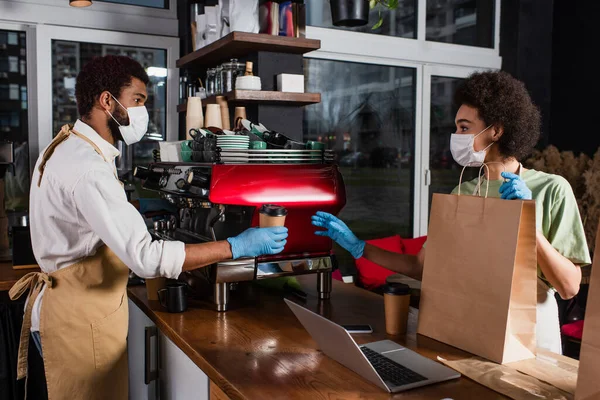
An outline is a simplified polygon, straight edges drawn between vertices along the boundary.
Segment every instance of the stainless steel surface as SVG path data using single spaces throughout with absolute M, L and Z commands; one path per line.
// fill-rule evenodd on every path
M 210 231 L 213 241 L 217 241 L 217 238 L 214 227 L 217 222 L 222 221 L 225 211 L 225 206 L 221 205 L 219 207 L 219 214 L 214 217 L 209 223 L 209 227 Z
M 332 274 L 331 270 L 327 270 L 329 271 L 318 272 L 317 283 L 317 287 L 319 294 L 319 298 L 323 300 L 329 299 L 331 295 L 332 283 Z
M 256 262 L 255 258 L 239 258 L 241 259 L 219 262 L 216 267 L 215 278 L 215 282 L 218 283 L 249 281 L 253 280 L 255 276 Z
M 217 311 L 222 312 L 227 311 L 228 307 L 229 299 L 229 283 L 214 283 L 214 302 L 216 306 Z
M 0 164 L 10 164 L 14 163 L 14 150 L 13 143 L 11 142 L 0 142 Z
M 174 231 L 178 226 L 178 217 L 174 215 L 170 215 L 169 217 L 169 221 L 171 226 L 171 229 L 169 230 Z
M 258 263 L 256 275 L 256 279 L 272 278 L 282 276 L 293 275 L 297 275 L 322 271 L 331 271 L 332 267 L 332 263 L 331 259 L 328 255 L 327 257 L 310 257 L 286 260 Z M 331 283 L 329 286 L 329 290 L 331 290 Z
M 309 150 L 287 149 L 264 149 L 260 150 L 248 149 L 222 149 L 217 151 L 219 163 L 239 163 L 243 164 L 248 163 L 262 163 L 266 162 L 273 163 L 287 163 L 310 164 L 331 163 L 335 162 L 335 153 L 330 150 Z

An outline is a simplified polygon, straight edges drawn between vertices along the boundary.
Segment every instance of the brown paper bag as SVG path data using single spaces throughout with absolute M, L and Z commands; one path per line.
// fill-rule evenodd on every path
M 596 241 L 594 261 L 591 270 L 590 284 L 586 309 L 584 317 L 584 328 L 580 353 L 580 359 L 577 385 L 575 396 L 575 400 L 593 400 L 600 399 L 600 224 L 596 237 Z
M 507 200 L 469 196 L 434 194 L 432 204 L 421 293 L 418 329 L 419 333 L 501 364 L 535 357 L 536 341 L 535 332 L 536 328 L 537 278 L 535 203 L 531 201 Z

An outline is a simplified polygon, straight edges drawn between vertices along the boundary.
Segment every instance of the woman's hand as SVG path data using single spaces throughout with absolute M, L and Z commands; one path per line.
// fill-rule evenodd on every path
M 350 252 L 355 259 L 361 258 L 363 254 L 365 246 L 365 242 L 357 238 L 344 222 L 331 214 L 320 211 L 319 210 L 312 218 L 312 224 L 318 227 L 325 228 L 325 231 L 316 231 L 315 234 L 321 236 L 328 236 L 345 249 Z
M 506 199 L 511 200 L 515 199 L 526 200 L 532 200 L 532 193 L 520 176 L 515 174 L 506 172 L 502 172 L 501 175 L 506 181 L 501 186 L 499 190 L 502 199 Z

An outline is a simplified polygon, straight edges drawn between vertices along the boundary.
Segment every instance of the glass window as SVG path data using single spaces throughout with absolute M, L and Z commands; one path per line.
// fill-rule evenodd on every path
M 430 208 L 433 193 L 449 194 L 458 184 L 462 167 L 455 162 L 450 151 L 450 138 L 452 133 L 456 132 L 455 119 L 458 108 L 453 102 L 453 96 L 462 79 L 436 76 L 431 76 L 430 139 L 430 162 L 431 178 L 429 206 Z M 462 181 L 466 181 L 476 178 L 479 168 L 466 168 Z
M 346 187 L 347 203 L 340 215 L 357 236 L 363 239 L 377 238 L 397 234 L 406 237 L 413 237 L 413 196 L 415 121 L 415 105 L 416 69 L 313 59 L 305 59 L 305 71 L 307 92 L 320 92 L 322 97 L 321 103 L 304 107 L 304 140 L 316 140 L 326 143 L 327 148 L 335 150 Z M 345 253 L 338 250 L 337 255 Z
M 128 5 L 142 6 L 147 7 L 153 8 L 168 9 L 169 7 L 169 0 L 96 0 L 96 1 L 112 3 Z
M 346 27 L 337 27 L 332 24 L 331 8 L 329 0 L 306 0 L 307 25 L 329 28 L 351 30 L 351 31 L 369 33 L 415 39 L 417 36 L 417 12 L 417 0 L 400 0 L 397 9 L 393 10 L 388 10 L 387 8 L 379 7 L 369 12 L 369 21 L 367 25 L 352 28 Z M 379 9 L 383 18 L 383 23 L 380 28 L 373 30 L 372 28 L 379 20 Z
M 430 41 L 441 42 L 480 47 L 494 48 L 495 0 L 427 0 L 426 17 L 426 40 Z
M 20 213 L 24 213 L 28 209 L 30 180 L 29 167 L 28 124 L 26 36 L 25 32 L 5 30 L 0 30 L 0 179 L 3 179 L 3 193 L 4 209 L 9 213 L 9 220 Z M 8 158 L 12 158 L 12 165 L 7 162 Z
M 73 124 L 79 116 L 77 109 L 75 95 L 75 84 L 76 78 L 82 66 L 96 56 L 113 55 L 121 55 L 130 57 L 138 61 L 147 71 L 150 81 L 147 87 L 148 97 L 146 104 L 150 117 L 148 131 L 144 139 L 166 139 L 166 83 L 167 79 L 166 56 L 166 50 L 138 48 L 123 46 L 52 40 L 53 93 L 53 132 L 55 136 L 64 124 Z

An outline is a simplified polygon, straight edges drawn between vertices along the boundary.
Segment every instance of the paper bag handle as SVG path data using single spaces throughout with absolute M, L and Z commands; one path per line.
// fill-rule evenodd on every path
M 478 175 L 479 179 L 478 184 L 477 190 L 478 189 L 477 193 L 480 197 L 481 195 L 481 172 L 484 167 L 487 169 L 488 177 L 489 175 L 489 169 L 488 164 L 497 163 L 497 164 L 501 164 L 503 166 L 504 172 L 506 172 L 506 168 L 503 163 L 499 162 L 489 162 L 487 163 L 483 163 L 480 167 Z M 460 197 L 461 193 L 462 180 L 465 169 L 470 165 L 467 165 L 463 167 L 463 168 L 460 175 L 459 182 L 458 191 L 457 195 Z M 487 179 L 486 182 L 486 191 L 485 198 L 489 197 L 488 196 L 489 190 L 489 179 Z

